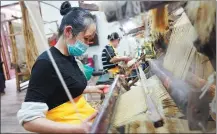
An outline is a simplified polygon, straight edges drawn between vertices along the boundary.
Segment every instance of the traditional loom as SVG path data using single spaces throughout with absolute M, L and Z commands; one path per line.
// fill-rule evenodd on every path
M 98 115 L 95 121 L 91 132 L 96 133 L 106 133 L 108 132 L 119 133 L 188 133 L 215 132 L 215 121 L 209 118 L 209 104 L 214 95 L 215 89 L 210 81 L 216 77 L 209 77 L 208 81 L 202 80 L 197 76 L 192 73 L 192 66 L 191 64 L 195 57 L 196 50 L 193 46 L 194 40 L 194 29 L 191 23 L 185 13 L 182 13 L 181 19 L 179 19 L 179 26 L 183 26 L 183 28 L 176 28 L 171 35 L 172 40 L 170 40 L 170 44 L 164 60 L 149 60 L 150 67 L 150 71 L 155 75 L 144 81 L 144 77 L 140 79 L 141 83 L 137 83 L 132 89 L 124 93 L 120 93 L 121 88 L 117 78 L 110 90 L 109 95 L 105 99 L 104 105 L 101 108 L 102 112 Z M 146 10 L 153 8 L 163 3 L 157 2 L 145 2 L 149 3 Z M 160 127 L 156 128 L 154 124 L 154 118 L 158 121 L 164 121 Z M 147 100 L 147 94 L 149 94 L 152 101 L 153 107 L 151 107 Z M 179 48 L 175 54 L 171 54 L 175 47 L 181 47 Z M 148 88 L 151 93 L 142 91 L 145 90 L 144 84 Z M 140 76 L 144 76 L 143 72 L 139 70 Z M 209 92 L 204 92 L 204 88 L 209 89 Z M 112 16 L 107 15 L 108 21 L 113 21 L 108 18 Z M 119 91 L 119 96 L 117 99 L 117 94 Z M 113 97 L 114 90 L 116 92 Z M 138 104 L 138 108 L 134 106 Z M 157 115 L 152 119 L 153 115 Z M 179 53 L 178 50 L 183 50 Z M 115 10 L 114 8 L 109 10 Z M 156 108 L 153 108 L 155 104 Z M 147 112 L 148 108 L 150 112 Z
M 151 70 L 157 74 L 147 79 L 144 76 L 144 72 L 139 69 L 139 73 L 141 78 L 139 83 L 135 86 L 131 86 L 131 90 L 123 92 L 120 82 L 120 76 L 116 77 L 101 107 L 99 110 L 99 114 L 96 118 L 91 129 L 91 133 L 106 133 L 110 132 L 115 133 L 193 133 L 191 132 L 199 133 L 203 132 L 194 128 L 193 131 L 189 127 L 187 118 L 185 117 L 188 107 L 187 109 L 188 98 L 176 98 L 180 92 L 174 92 L 180 90 L 176 83 L 181 84 L 186 87 L 186 94 L 190 93 L 188 92 L 190 88 L 187 84 L 180 80 L 173 77 L 171 77 L 171 73 L 162 70 L 160 65 L 157 61 L 150 62 Z M 205 126 L 207 125 L 206 132 L 215 132 L 215 123 L 201 118 L 199 121 L 202 121 Z M 208 101 L 203 100 L 207 100 L 208 94 L 197 104 L 204 103 L 202 107 L 206 110 L 200 112 L 206 117 L 208 109 Z M 147 101 L 147 97 L 148 93 L 150 95 Z M 170 83 L 166 82 L 169 78 Z M 191 103 L 195 105 L 195 101 Z
M 140 76 L 144 76 L 140 80 L 144 82 L 139 83 L 135 86 L 131 87 L 131 90 L 126 92 L 122 92 L 122 88 L 119 80 L 121 76 L 117 76 L 110 89 L 110 91 L 106 97 L 101 107 L 99 114 L 95 120 L 92 127 L 91 133 L 106 133 L 110 132 L 117 133 L 157 133 L 161 132 L 168 133 L 180 133 L 195 132 L 199 133 L 202 131 L 191 131 L 188 127 L 188 122 L 186 119 L 182 119 L 187 108 L 186 105 L 187 101 L 183 101 L 179 100 L 173 101 L 173 97 L 177 95 L 172 94 L 173 96 L 168 95 L 175 89 L 177 90 L 176 84 L 170 84 L 169 88 L 165 85 L 162 84 L 161 79 L 165 80 L 165 77 L 169 77 L 169 75 L 160 74 L 161 70 L 157 67 L 153 67 L 153 71 L 158 72 L 157 76 L 153 76 L 145 81 L 143 70 L 139 69 Z M 205 122 L 208 123 L 208 130 L 213 130 L 214 126 L 214 122 Z M 156 66 L 158 63 L 152 63 L 150 64 Z M 148 89 L 144 89 L 144 84 Z M 150 95 L 147 101 L 148 96 L 146 95 Z M 177 81 L 175 80 L 171 78 L 172 80 Z

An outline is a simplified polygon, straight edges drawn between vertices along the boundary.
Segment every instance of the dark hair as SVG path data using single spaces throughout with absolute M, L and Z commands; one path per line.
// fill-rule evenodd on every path
M 107 39 L 110 40 L 111 36 L 112 35 L 108 35 Z
M 108 35 L 108 40 L 112 41 L 118 39 L 120 40 L 119 34 L 116 32 L 115 32 L 110 35 Z
M 68 1 L 64 1 L 66 2 L 63 2 L 60 8 L 60 14 L 63 16 L 60 27 L 59 28 L 58 36 L 60 37 L 63 33 L 65 26 L 69 25 L 72 26 L 72 32 L 73 36 L 75 36 L 79 34 L 81 32 L 85 30 L 90 24 L 94 23 L 94 18 L 92 14 L 88 11 L 82 8 L 78 7 L 71 7 L 71 5 Z

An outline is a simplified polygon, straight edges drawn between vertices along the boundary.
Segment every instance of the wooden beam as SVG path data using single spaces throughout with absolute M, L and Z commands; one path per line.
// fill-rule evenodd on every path
M 28 9 L 27 9 L 25 4 L 24 1 L 19 1 L 20 3 L 22 16 L 22 20 L 23 24 L 22 22 L 23 34 L 25 43 L 26 53 L 27 57 L 26 55 L 26 63 L 28 68 L 27 68 L 30 73 L 32 68 L 32 67 L 34 64 L 39 54 L 38 53 L 38 49 L 36 44 L 36 40 L 35 40 L 31 24 L 30 25 L 29 14 Z
M 1 23 L 10 22 L 15 20 L 22 19 L 22 17 L 17 17 L 19 18 L 8 19 L 10 20 L 5 20 L 1 21 Z
M 0 62 L 2 59 L 3 65 L 3 69 L 4 75 L 6 80 L 9 80 L 10 79 L 10 75 L 7 62 L 5 61 L 7 60 L 4 48 L 3 47 L 3 41 L 2 43 L 3 38 L 1 41 L 0 52 L 0 59 L 1 57 Z
M 1 37 L 0 51 L 2 51 L 2 59 L 4 63 L 3 64 L 5 72 L 5 76 L 6 80 L 7 80 L 11 79 L 10 72 L 9 70 L 11 61 L 10 56 L 8 49 L 9 44 L 8 40 L 4 35 L 8 33 L 8 31 L 7 33 L 8 28 L 4 29 L 3 26 L 6 24 L 2 24 L 1 27 L 1 33 L 0 37 Z M 5 15 L 2 19 L 4 20 L 5 19 Z
M 19 17 L 12 15 L 10 16 L 16 19 L 21 19 L 23 17 Z
M 42 18 L 42 12 L 41 8 L 40 1 L 38 1 L 40 13 L 40 14 Z
M 114 112 L 114 110 L 116 103 L 117 100 L 121 89 L 119 81 L 119 75 L 117 75 L 114 81 L 111 86 L 110 86 L 108 95 L 103 102 L 102 106 L 99 113 L 95 119 L 91 128 L 90 134 L 91 133 L 107 133 L 109 128 L 111 124 L 112 116 Z
M 16 3 L 13 3 L 1 6 L 1 8 L 4 8 L 17 5 L 20 3 L 18 2 L 14 2 Z
M 21 32 L 16 33 L 7 35 L 7 36 L 11 37 L 10 36 L 22 35 L 24 33 Z
M 15 69 L 16 81 L 17 90 L 20 91 L 20 85 L 18 73 L 18 68 L 17 64 L 18 52 L 16 44 L 15 36 L 10 36 L 12 49 L 12 60 L 13 58 L 12 63 L 16 65 Z M 9 30 L 10 34 L 14 34 L 14 29 L 12 23 L 13 22 L 9 22 Z
M 145 28 L 144 26 L 141 26 L 130 30 L 126 35 L 133 34 L 146 29 Z

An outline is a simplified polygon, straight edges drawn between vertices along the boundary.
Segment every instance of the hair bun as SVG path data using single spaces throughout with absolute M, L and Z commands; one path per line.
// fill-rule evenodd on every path
M 72 8 L 70 2 L 68 1 L 66 1 L 62 3 L 60 9 L 60 14 L 63 16 L 67 14 Z
M 111 39 L 111 35 L 108 35 L 107 39 L 110 40 Z

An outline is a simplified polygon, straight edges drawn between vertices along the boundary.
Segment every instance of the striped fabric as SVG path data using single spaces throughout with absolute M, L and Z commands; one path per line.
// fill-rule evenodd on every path
M 115 56 L 116 56 L 114 49 L 113 50 L 112 46 L 108 45 L 106 45 L 102 52 L 102 60 L 103 68 L 104 70 L 108 70 L 116 67 L 117 65 L 118 64 L 114 64 L 110 62 L 109 61 Z

